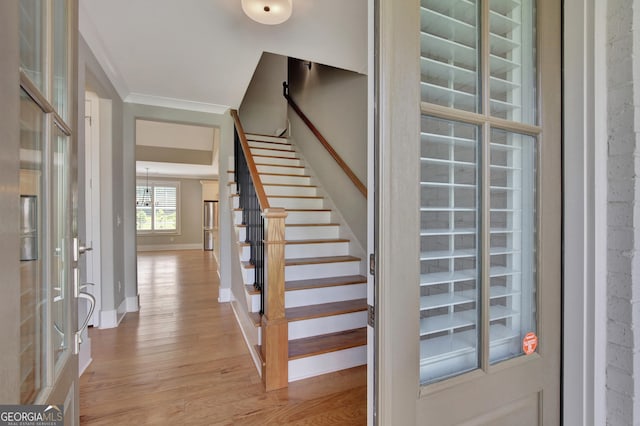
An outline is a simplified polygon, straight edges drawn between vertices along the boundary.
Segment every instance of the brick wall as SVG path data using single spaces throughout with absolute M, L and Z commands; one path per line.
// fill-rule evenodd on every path
M 640 380 L 635 380 L 640 371 L 640 238 L 635 231 L 640 228 L 640 134 L 640 105 L 638 93 L 640 89 L 640 0 L 608 0 L 607 48 L 608 102 L 608 193 L 607 323 L 607 425 L 640 425 Z

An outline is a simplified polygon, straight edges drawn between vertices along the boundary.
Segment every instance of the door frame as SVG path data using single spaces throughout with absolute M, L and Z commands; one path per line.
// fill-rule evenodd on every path
M 565 424 L 606 424 L 606 377 L 607 317 L 606 313 L 607 281 L 607 79 L 606 45 L 607 41 L 607 2 L 594 0 L 564 0 L 564 12 L 563 39 L 564 48 L 563 103 L 564 132 L 563 137 L 563 165 L 564 207 L 563 238 L 564 244 L 563 277 L 564 296 L 563 305 L 563 419 Z

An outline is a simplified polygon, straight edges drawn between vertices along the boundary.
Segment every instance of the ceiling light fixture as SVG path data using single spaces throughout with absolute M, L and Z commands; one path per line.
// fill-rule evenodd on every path
M 246 15 L 256 22 L 268 25 L 276 25 L 285 22 L 292 15 L 292 0 L 241 0 L 242 8 Z

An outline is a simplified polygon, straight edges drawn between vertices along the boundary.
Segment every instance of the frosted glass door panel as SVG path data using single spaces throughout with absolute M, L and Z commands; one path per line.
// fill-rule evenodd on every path
M 422 383 L 427 383 L 478 368 L 478 297 L 479 293 L 478 276 L 478 156 L 479 132 L 476 126 L 423 116 L 421 140 L 421 219 L 420 242 L 421 247 L 420 308 L 420 377 Z
M 421 101 L 468 111 L 477 112 L 479 107 L 478 42 L 479 44 L 478 6 L 475 0 L 421 0 Z
M 490 43 L 490 112 L 492 116 L 514 121 L 530 124 L 535 124 L 537 120 L 536 109 L 536 79 L 535 8 L 533 0 L 490 0 L 490 33 L 489 37 Z
M 522 341 L 527 332 L 536 332 L 536 196 L 536 141 L 534 137 L 497 130 L 491 132 L 490 186 L 490 224 L 491 228 L 490 243 L 490 359 L 492 363 L 517 356 L 522 355 Z
M 45 48 L 45 20 L 46 16 L 45 12 L 46 2 L 39 0 L 20 0 L 19 30 L 20 38 L 20 46 L 21 68 L 29 77 L 34 84 L 44 93 L 46 89 L 46 79 L 44 78 L 46 49 Z

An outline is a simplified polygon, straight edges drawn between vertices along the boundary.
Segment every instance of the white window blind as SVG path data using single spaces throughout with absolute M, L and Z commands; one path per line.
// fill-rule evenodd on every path
M 136 223 L 138 231 L 147 232 L 177 232 L 179 229 L 179 184 L 176 182 L 138 182 L 136 189 Z
M 522 337 L 536 327 L 535 285 L 536 273 L 536 138 L 493 128 L 491 117 L 526 124 L 536 124 L 535 16 L 533 0 L 489 0 L 489 11 L 481 11 L 480 2 L 473 0 L 421 0 L 421 97 L 425 104 L 441 106 L 476 114 L 465 123 L 464 114 L 423 114 L 421 138 L 420 319 L 420 377 L 422 383 L 429 383 L 481 367 L 482 358 L 494 363 L 522 354 Z M 484 328 L 488 328 L 489 342 L 482 342 Z M 487 40 L 488 51 L 482 51 L 482 40 Z M 483 35 L 480 22 L 489 22 Z M 486 126 L 480 125 L 479 118 L 486 117 Z M 490 74 L 483 76 L 483 68 Z

